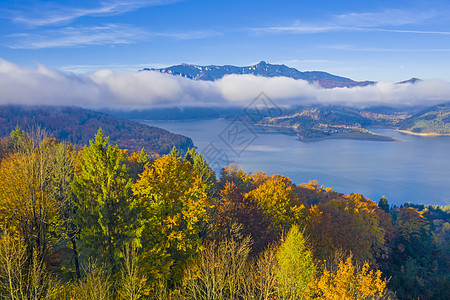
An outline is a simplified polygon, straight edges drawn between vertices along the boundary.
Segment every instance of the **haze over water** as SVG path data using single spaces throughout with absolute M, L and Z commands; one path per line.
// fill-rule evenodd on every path
M 299 141 L 295 135 L 264 131 L 256 126 L 250 127 L 257 137 L 238 157 L 219 136 L 231 122 L 223 119 L 213 119 L 215 120 L 158 122 L 140 121 L 146 124 L 157 126 L 190 137 L 201 152 L 212 142 L 215 147 L 223 151 L 231 162 L 237 164 L 247 172 L 261 171 L 270 174 L 278 174 L 287 176 L 296 184 L 316 179 L 323 185 L 342 193 L 359 193 L 370 199 L 378 202 L 381 196 L 385 195 L 390 203 L 398 205 L 408 202 L 437 205 L 450 205 L 450 195 L 448 189 L 450 185 L 450 137 L 438 137 L 428 138 L 404 135 L 390 129 L 374 129 L 373 132 L 404 140 L 396 142 L 383 142 L 352 140 L 328 140 L 304 143 Z

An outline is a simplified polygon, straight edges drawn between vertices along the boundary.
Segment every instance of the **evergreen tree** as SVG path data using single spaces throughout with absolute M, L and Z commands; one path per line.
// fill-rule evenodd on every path
M 9 151 L 16 152 L 18 151 L 25 146 L 26 142 L 30 140 L 26 132 L 22 130 L 20 126 L 18 124 L 15 129 L 10 134 L 8 145 Z
M 90 142 L 90 146 L 83 149 L 79 172 L 75 174 L 74 182 L 72 188 L 75 196 L 73 200 L 77 210 L 75 221 L 80 231 L 80 237 L 84 244 L 88 253 L 108 264 L 113 272 L 117 271 L 119 252 L 127 242 L 136 236 L 135 218 L 136 216 L 134 199 L 131 192 L 131 181 L 128 176 L 123 157 L 117 146 L 109 145 L 109 139 L 104 137 L 103 131 L 99 129 L 95 139 Z
M 190 148 L 186 153 L 184 157 L 184 161 L 186 162 L 190 162 L 192 166 L 193 164 L 194 166 L 194 159 L 198 154 L 195 148 Z
M 176 147 L 174 145 L 170 153 L 169 154 L 170 157 L 178 158 L 182 158 L 181 157 Z
M 385 196 L 383 195 L 380 199 L 378 203 L 378 205 L 381 209 L 387 213 L 389 213 L 389 205 L 387 200 Z

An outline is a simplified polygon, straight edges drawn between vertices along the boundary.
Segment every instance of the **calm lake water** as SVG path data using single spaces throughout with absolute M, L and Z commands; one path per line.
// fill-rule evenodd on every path
M 376 133 L 404 140 L 393 142 L 365 141 L 357 140 L 328 140 L 304 143 L 299 141 L 296 136 L 260 128 L 256 126 L 248 126 L 222 119 L 213 120 L 157 122 L 149 121 L 140 122 L 160 127 L 189 137 L 214 167 L 215 171 L 228 162 L 236 163 L 247 172 L 263 171 L 270 175 L 279 174 L 287 176 L 296 184 L 315 179 L 322 185 L 343 193 L 359 193 L 376 202 L 385 194 L 390 204 L 400 204 L 408 202 L 438 205 L 450 205 L 450 137 L 437 137 L 429 138 L 404 135 L 390 129 L 371 129 Z

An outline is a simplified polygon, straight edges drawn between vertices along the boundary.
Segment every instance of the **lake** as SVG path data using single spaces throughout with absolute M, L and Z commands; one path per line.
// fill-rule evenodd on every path
M 398 205 L 407 202 L 438 205 L 450 205 L 450 137 L 420 137 L 401 134 L 392 129 L 371 129 L 373 132 L 402 140 L 403 141 L 389 142 L 334 139 L 303 143 L 295 135 L 274 130 L 222 119 L 194 121 L 139 121 L 145 124 L 156 126 L 190 137 L 216 171 L 229 162 L 238 164 L 242 169 L 248 172 L 262 171 L 270 175 L 279 174 L 287 176 L 296 184 L 315 179 L 321 184 L 342 193 L 359 193 L 377 202 L 384 194 L 390 203 Z

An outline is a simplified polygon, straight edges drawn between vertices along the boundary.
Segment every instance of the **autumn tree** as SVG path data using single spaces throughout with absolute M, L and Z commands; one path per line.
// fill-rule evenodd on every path
M 212 221 L 213 230 L 213 234 L 212 238 L 218 240 L 225 238 L 231 238 L 232 227 L 236 224 L 242 226 L 240 233 L 245 236 L 249 236 L 253 242 L 252 254 L 259 253 L 270 243 L 275 239 L 275 231 L 270 227 L 271 223 L 270 217 L 266 215 L 255 200 L 249 196 L 244 196 L 241 190 L 236 186 L 234 182 L 227 182 L 224 187 L 220 192 L 219 203 L 215 211 L 214 218 Z
M 186 261 L 200 252 L 202 248 L 200 233 L 202 228 L 208 220 L 207 210 L 209 205 L 204 186 L 196 170 L 193 170 L 189 162 L 183 162 L 178 155 L 168 155 L 157 159 L 153 164 L 147 166 L 137 182 L 133 185 L 133 191 L 142 209 L 141 221 L 144 227 L 142 234 L 142 250 L 143 263 L 153 281 L 168 281 L 172 284 L 181 279 L 182 271 Z
M 337 270 L 331 270 L 325 267 L 321 274 L 316 280 L 311 282 L 309 294 L 307 299 L 340 299 L 344 300 L 357 299 L 389 299 L 389 294 L 386 286 L 388 281 L 382 278 L 382 273 L 378 270 L 371 270 L 368 263 L 364 263 L 362 267 L 359 267 L 353 263 L 351 255 L 348 258 L 339 262 Z
M 251 239 L 248 237 L 242 237 L 239 233 L 239 226 L 235 226 L 233 229 L 232 237 L 218 241 L 207 243 L 201 254 L 186 267 L 183 280 L 183 293 L 184 299 L 218 299 L 249 299 L 253 296 L 249 287 L 251 283 L 247 276 L 251 276 L 251 268 L 248 259 L 249 253 L 251 249 Z
M 53 250 L 63 237 L 63 223 L 62 219 L 65 202 L 61 195 L 67 193 L 67 187 L 70 177 L 60 175 L 71 170 L 71 164 L 65 165 L 61 160 L 70 159 L 64 145 L 53 139 L 46 138 L 46 133 L 38 128 L 29 136 L 21 137 L 21 142 L 18 142 L 15 149 L 16 153 L 9 156 L 2 161 L 0 167 L 0 218 L 2 230 L 6 230 L 24 242 L 26 253 L 26 262 L 24 266 L 27 274 L 32 274 L 37 282 L 36 287 L 33 291 L 29 290 L 29 293 L 38 294 L 44 294 L 45 266 L 56 261 Z
M 267 216 L 270 217 L 273 223 L 272 226 L 278 230 L 287 229 L 298 219 L 301 218 L 304 208 L 300 203 L 296 193 L 295 194 L 294 186 L 287 177 L 275 175 L 270 179 L 263 183 L 257 188 L 246 194 L 246 197 L 250 197 L 256 200 L 258 204 Z
M 139 176 L 143 171 L 146 164 L 150 163 L 150 157 L 147 153 L 143 147 L 140 152 L 134 152 L 127 150 L 119 149 L 119 150 L 123 156 L 126 166 L 127 164 L 129 177 L 133 180 L 138 180 Z
M 310 206 L 329 201 L 336 193 L 331 188 L 327 188 L 323 189 L 318 187 L 318 180 L 312 180 L 307 183 L 302 183 L 296 186 L 296 192 L 303 204 L 309 207 Z
M 306 246 L 305 240 L 297 225 L 293 225 L 289 231 L 277 254 L 278 266 L 279 264 L 277 275 L 279 296 L 283 299 L 303 299 L 310 283 L 314 278 L 316 270 L 313 261 L 312 253 Z
M 252 178 L 250 174 L 246 172 L 241 169 L 235 164 L 231 164 L 222 169 L 218 184 L 219 190 L 222 190 L 227 182 L 233 182 L 241 191 L 245 193 L 249 192 L 253 188 L 252 183 Z
M 109 266 L 113 273 L 117 271 L 119 257 L 121 249 L 137 235 L 135 203 L 131 190 L 131 181 L 128 176 L 123 156 L 118 147 L 109 144 L 109 139 L 104 137 L 103 132 L 100 128 L 95 138 L 90 142 L 90 146 L 83 149 L 80 165 L 80 170 L 76 173 L 72 187 L 74 194 L 73 202 L 76 207 L 75 223 L 80 231 L 79 235 L 84 245 L 85 253 L 100 259 Z
M 312 206 L 309 210 L 306 225 L 307 232 L 310 237 L 314 252 L 317 258 L 326 259 L 331 254 L 341 249 L 345 251 L 352 252 L 356 260 L 361 262 L 368 261 L 374 262 L 377 256 L 386 251 L 385 238 L 386 233 L 384 228 L 381 226 L 379 217 L 377 213 L 380 209 L 375 202 L 368 200 L 357 194 L 345 195 L 340 198 L 334 199 L 327 202 Z

